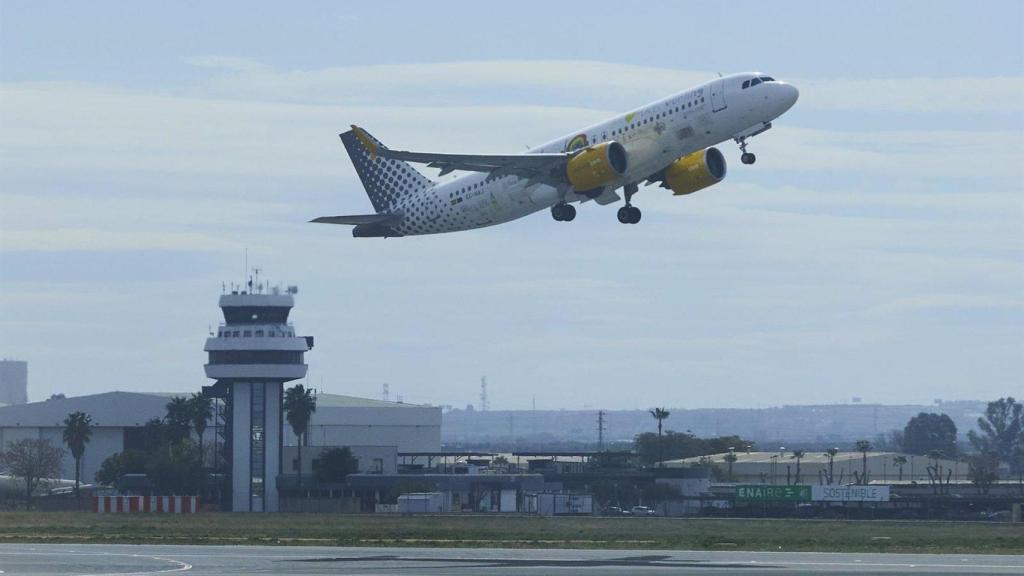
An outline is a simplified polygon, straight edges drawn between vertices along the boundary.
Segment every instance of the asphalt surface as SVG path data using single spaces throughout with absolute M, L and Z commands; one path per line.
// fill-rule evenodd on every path
M 80 575 L 109 576 L 251 574 L 321 575 L 330 574 L 410 575 L 417 574 L 470 576 L 483 575 L 540 574 L 569 575 L 684 574 L 744 575 L 765 574 L 1024 574 L 1024 556 L 880 554 L 718 551 L 714 552 L 645 551 L 365 548 L 234 546 L 75 545 L 71 544 L 29 545 L 0 544 L 0 574 L 7 575 Z

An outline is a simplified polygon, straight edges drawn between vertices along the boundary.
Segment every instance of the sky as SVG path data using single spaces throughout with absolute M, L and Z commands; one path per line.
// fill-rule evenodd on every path
M 29 361 L 30 399 L 118 390 L 193 391 L 205 384 L 203 343 L 221 319 L 216 301 L 225 283 L 242 282 L 247 260 L 271 282 L 300 287 L 292 317 L 298 333 L 316 337 L 307 384 L 325 392 L 379 398 L 384 383 L 406 402 L 462 406 L 478 402 L 480 376 L 487 376 L 492 409 L 747 407 L 838 402 L 931 403 L 933 399 L 990 399 L 1024 392 L 1024 2 L 743 2 L 551 3 L 447 3 L 55 2 L 0 1 L 0 356 Z M 371 207 L 336 134 L 358 122 L 390 147 L 439 152 L 513 153 L 723 74 L 757 70 L 798 85 L 802 98 L 770 131 L 749 141 L 758 164 L 744 167 L 733 142 L 720 144 L 730 167 L 724 183 L 683 198 L 649 187 L 636 196 L 644 222 L 622 227 L 612 206 L 582 205 L 573 224 L 555 223 L 545 211 L 502 226 L 444 235 L 390 239 L 352 239 L 349 227 L 308 224 L 314 216 L 367 213 Z

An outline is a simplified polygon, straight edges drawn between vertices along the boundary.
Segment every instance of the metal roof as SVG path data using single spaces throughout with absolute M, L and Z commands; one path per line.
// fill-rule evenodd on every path
M 72 412 L 81 411 L 91 415 L 94 426 L 121 427 L 141 426 L 151 419 L 165 417 L 167 404 L 172 396 L 189 396 L 187 392 L 173 393 L 161 392 L 147 393 L 114 391 L 98 394 L 55 399 L 18 405 L 0 406 L 0 427 L 63 427 L 63 420 Z M 421 405 L 396 403 L 331 394 L 318 394 L 317 399 L 319 408 L 426 408 Z M 327 416 L 321 415 L 319 420 L 314 412 L 314 425 Z M 440 417 L 440 408 L 436 408 L 438 421 Z M 362 423 L 350 419 L 351 424 Z
M 428 406 L 424 405 L 394 402 L 356 397 L 344 395 L 321 393 L 317 393 L 317 407 L 333 407 L 348 408 L 352 407 L 365 408 L 423 408 Z
M 170 399 L 166 396 L 153 394 L 116 391 L 92 395 L 53 399 L 25 404 L 0 407 L 0 427 L 63 427 L 63 421 L 71 412 L 80 411 L 90 414 L 94 426 L 111 427 L 122 427 L 141 426 L 153 418 L 163 418 L 166 414 L 166 405 Z

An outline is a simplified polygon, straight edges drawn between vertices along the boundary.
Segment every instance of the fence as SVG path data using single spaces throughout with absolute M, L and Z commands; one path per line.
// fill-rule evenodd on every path
M 199 496 L 95 496 L 93 500 L 93 511 L 97 513 L 141 513 L 145 512 L 164 513 L 196 513 L 199 509 Z

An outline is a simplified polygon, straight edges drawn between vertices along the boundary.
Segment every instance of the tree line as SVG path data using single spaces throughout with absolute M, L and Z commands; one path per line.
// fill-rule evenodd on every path
M 928 472 L 938 477 L 945 472 L 937 462 L 943 459 L 961 459 L 967 462 L 970 476 L 976 484 L 987 485 L 995 481 L 1001 470 L 1024 481 L 1024 405 L 1010 396 L 987 403 L 985 414 L 977 419 L 977 429 L 967 432 L 968 446 L 958 444 L 958 430 L 952 419 L 946 414 L 922 412 L 910 419 L 902 430 L 895 430 L 876 439 L 874 443 L 866 439 L 856 441 L 853 448 L 862 454 L 862 470 L 853 472 L 853 481 L 860 484 L 868 484 L 867 454 L 874 449 L 890 450 L 908 454 L 926 456 L 934 461 Z M 648 411 L 657 422 L 657 432 L 641 433 L 634 438 L 634 448 L 641 464 L 650 466 L 663 461 L 726 453 L 725 460 L 729 468 L 728 478 L 732 478 L 732 464 L 737 461 L 735 451 L 749 451 L 754 443 L 735 436 L 712 438 L 699 438 L 690 432 L 664 431 L 664 422 L 672 413 L 664 408 L 655 408 Z M 829 461 L 828 470 L 823 472 L 822 484 L 842 483 L 834 477 L 832 462 L 839 448 L 830 448 L 824 452 Z M 790 457 L 796 464 L 796 483 L 801 481 L 800 461 L 807 453 L 803 450 L 792 450 Z M 906 456 L 896 455 L 893 460 L 902 481 L 903 467 L 907 462 Z

